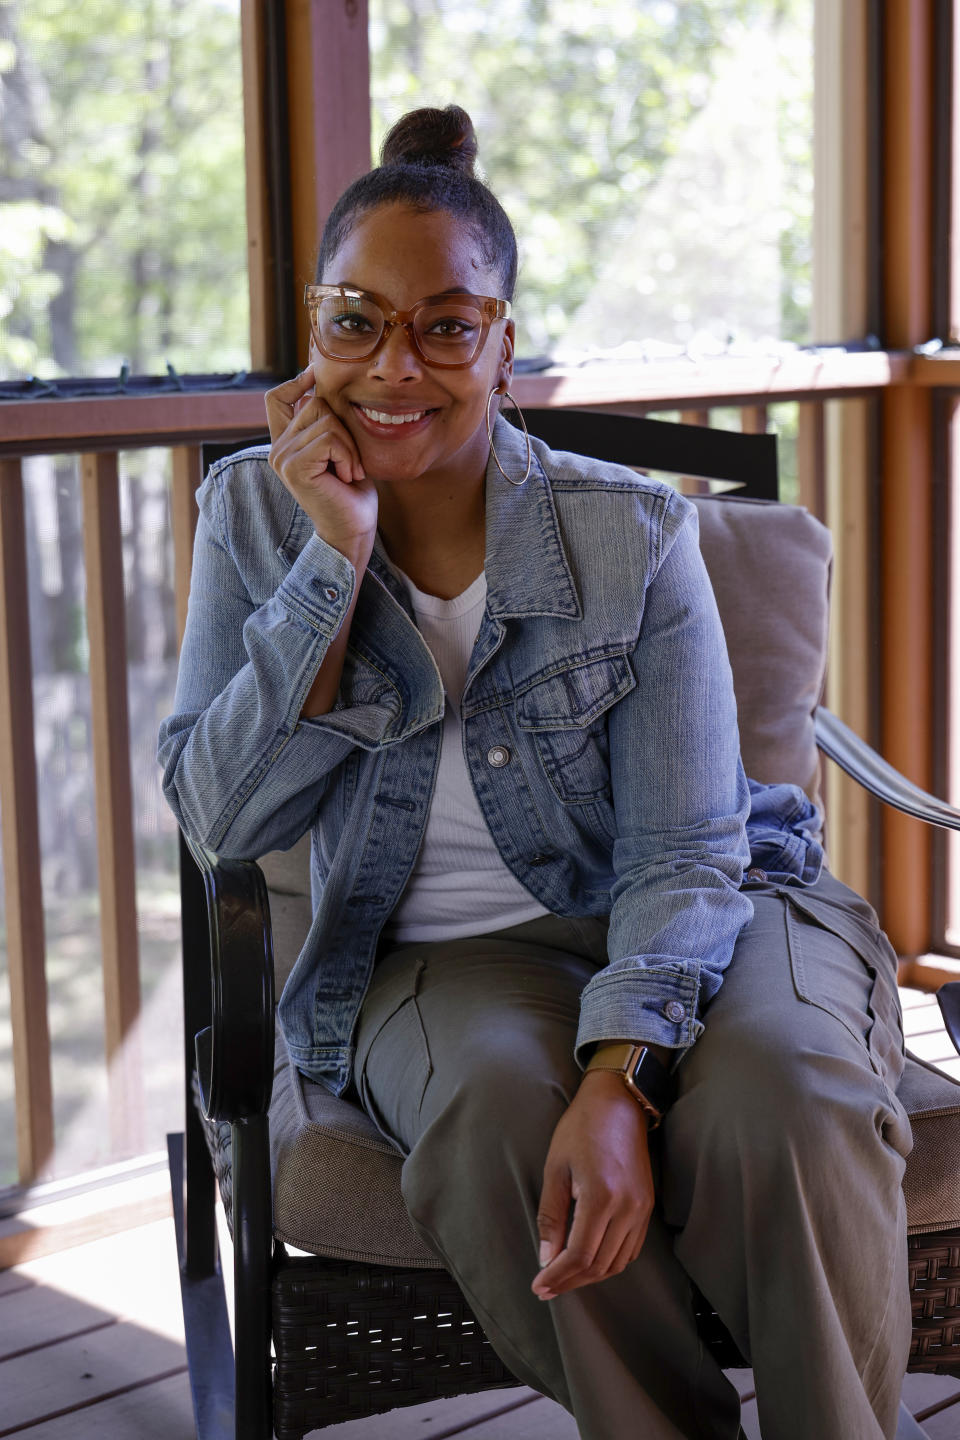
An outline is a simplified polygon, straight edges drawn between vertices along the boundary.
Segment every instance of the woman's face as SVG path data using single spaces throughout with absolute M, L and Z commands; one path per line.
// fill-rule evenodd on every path
M 375 480 L 400 481 L 427 475 L 462 480 L 483 474 L 489 450 L 486 428 L 486 404 L 491 389 L 511 379 L 514 337 L 512 320 L 492 321 L 482 352 L 465 369 L 445 369 L 427 365 L 417 353 L 405 328 L 394 326 L 372 358 L 354 362 L 331 360 L 319 353 L 311 339 L 311 356 L 318 393 L 347 427 L 357 443 L 366 474 Z M 500 298 L 501 277 L 483 262 L 475 240 L 466 227 L 446 211 L 419 213 L 404 205 L 392 203 L 372 211 L 357 224 L 327 266 L 322 283 L 350 286 L 374 293 L 402 312 L 423 298 L 455 290 Z M 387 424 L 375 416 L 419 415 L 419 419 Z

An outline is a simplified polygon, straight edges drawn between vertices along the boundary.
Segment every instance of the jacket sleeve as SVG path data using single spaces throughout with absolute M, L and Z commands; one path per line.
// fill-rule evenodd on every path
M 256 857 L 272 849 L 289 847 L 310 825 L 331 772 L 352 747 L 352 742 L 311 720 L 301 721 L 300 711 L 328 647 L 343 622 L 357 581 L 353 565 L 317 536 L 312 536 L 269 601 L 254 604 L 229 548 L 214 474 L 198 491 L 199 510 L 187 621 L 181 654 L 173 712 L 161 726 L 158 757 L 163 769 L 163 791 L 181 826 L 194 840 L 230 857 Z
M 659 561 L 649 585 L 633 663 L 636 687 L 612 709 L 609 722 L 611 780 L 617 825 L 607 966 L 585 986 L 576 1049 L 583 1064 L 588 1046 L 605 1039 L 627 1039 L 686 1050 L 703 1030 L 702 1010 L 719 989 L 739 931 L 752 917 L 752 904 L 739 888 L 749 854 L 744 831 L 750 796 L 741 763 L 732 676 L 714 596 L 699 549 L 696 509 L 678 496 L 670 496 L 664 513 Z

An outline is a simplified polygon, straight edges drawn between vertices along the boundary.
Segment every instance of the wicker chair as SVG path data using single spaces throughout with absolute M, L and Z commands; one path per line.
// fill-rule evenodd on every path
M 199 1440 L 268 1440 L 296 1440 L 308 1431 L 401 1406 L 515 1383 L 491 1348 L 453 1281 L 413 1232 L 402 1204 L 399 1181 L 401 1159 L 357 1106 L 332 1096 L 293 1070 L 274 1024 L 274 997 L 296 957 L 311 918 L 307 842 L 255 863 L 228 861 L 184 845 L 181 872 L 184 938 L 187 1108 L 186 1134 L 169 1139 L 190 1370 Z M 911 786 L 818 704 L 825 666 L 830 552 L 829 533 L 801 509 L 742 500 L 699 499 L 702 550 L 713 582 L 730 649 L 747 771 L 759 780 L 792 780 L 816 794 L 819 775 L 818 747 L 883 800 L 933 823 L 960 829 L 960 813 Z M 960 1086 L 923 1062 L 910 1059 L 899 1094 L 912 1118 L 916 1146 L 905 1171 L 915 1323 L 910 1369 L 960 1374 Z M 235 1352 L 231 1342 L 217 1252 L 214 1205 L 218 1180 L 234 1238 Z M 702 1328 L 724 1365 L 744 1364 L 705 1301 Z M 939 995 L 955 1043 L 960 1049 L 960 984 Z

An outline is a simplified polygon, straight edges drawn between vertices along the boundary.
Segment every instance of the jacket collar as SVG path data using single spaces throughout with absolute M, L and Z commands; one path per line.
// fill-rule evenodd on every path
M 498 619 L 539 616 L 582 619 L 582 608 L 563 545 L 551 488 L 538 453 L 546 448 L 534 439 L 529 477 L 522 486 L 511 485 L 490 455 L 485 480 L 487 610 Z M 528 456 L 523 432 L 499 416 L 494 431 L 496 451 L 508 475 L 522 477 Z M 408 614 L 413 614 L 406 590 L 375 548 L 369 567 Z
M 500 618 L 540 615 L 581 620 L 582 609 L 563 544 L 551 488 L 537 451 L 545 448 L 534 440 L 530 473 L 525 485 L 517 487 L 504 478 L 491 453 L 486 473 L 486 567 L 489 613 Z M 527 446 L 522 432 L 500 416 L 494 428 L 494 442 L 500 462 L 510 476 L 522 477 L 527 464 Z

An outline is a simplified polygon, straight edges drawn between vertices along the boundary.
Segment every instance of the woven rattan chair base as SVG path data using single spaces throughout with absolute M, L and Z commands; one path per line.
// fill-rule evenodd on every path
M 297 1440 L 307 1431 L 404 1406 L 518 1383 L 497 1357 L 455 1283 L 446 1272 L 395 1269 L 322 1259 L 287 1257 L 281 1248 L 273 1285 L 274 1342 L 276 1355 L 274 1383 L 274 1423 L 277 1440 Z M 960 1375 L 960 1230 L 910 1238 L 910 1277 L 914 1324 L 910 1371 Z M 702 1302 L 697 1317 L 706 1343 L 724 1368 L 742 1366 L 745 1362 L 716 1315 Z
M 960 1228 L 936 1233 L 920 1234 L 909 1238 L 909 1270 L 913 1317 L 913 1331 L 908 1370 L 960 1376 Z
M 342 1261 L 287 1257 L 281 1248 L 273 1282 L 274 1372 L 274 1426 L 277 1440 L 297 1440 L 307 1431 L 405 1406 L 519 1383 L 499 1360 L 452 1278 L 444 1270 L 403 1270 Z

